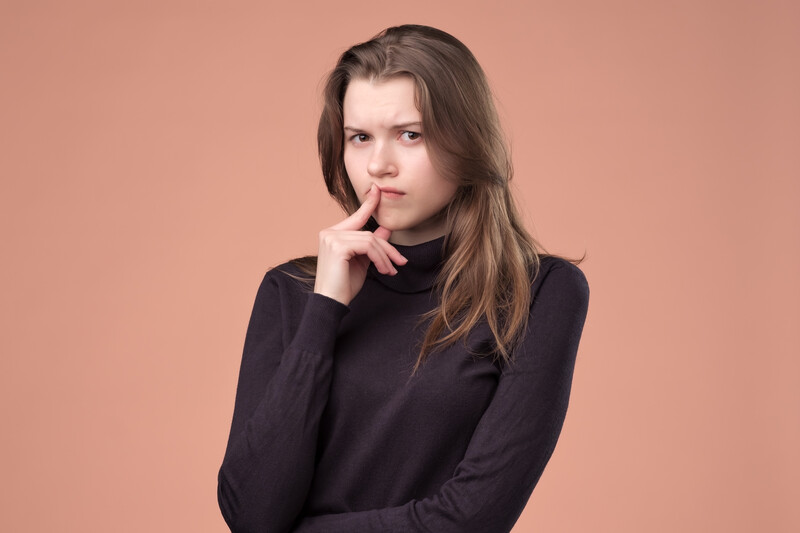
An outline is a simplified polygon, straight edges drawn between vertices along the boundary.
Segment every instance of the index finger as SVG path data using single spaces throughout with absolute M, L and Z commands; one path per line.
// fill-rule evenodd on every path
M 359 230 L 363 228 L 378 205 L 380 200 L 380 190 L 373 184 L 368 192 L 366 197 L 360 208 L 351 215 L 330 228 L 334 230 Z

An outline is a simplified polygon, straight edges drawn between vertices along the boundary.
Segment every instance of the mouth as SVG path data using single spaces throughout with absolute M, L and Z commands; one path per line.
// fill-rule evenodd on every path
M 393 199 L 400 198 L 406 194 L 399 190 L 392 187 L 379 187 L 381 194 L 383 198 Z

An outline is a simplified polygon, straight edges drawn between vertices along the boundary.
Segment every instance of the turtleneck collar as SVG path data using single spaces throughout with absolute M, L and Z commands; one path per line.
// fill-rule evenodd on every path
M 406 293 L 422 292 L 428 290 L 433 286 L 435 279 L 439 272 L 443 259 L 444 235 L 434 240 L 411 246 L 393 245 L 409 262 L 402 266 L 395 265 L 399 273 L 393 276 L 384 275 L 378 272 L 371 263 L 369 269 L 369 275 L 385 286 L 397 292 Z

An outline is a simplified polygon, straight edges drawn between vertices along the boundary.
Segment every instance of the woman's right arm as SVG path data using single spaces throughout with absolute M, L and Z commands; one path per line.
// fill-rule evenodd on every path
M 403 264 L 407 261 L 387 242 L 390 232 L 380 227 L 373 233 L 361 230 L 380 202 L 380 193 L 375 187 L 368 194 L 362 206 L 348 218 L 320 233 L 315 293 L 305 294 L 294 288 L 281 295 L 277 273 L 268 273 L 259 288 L 245 341 L 230 437 L 218 479 L 218 501 L 225 520 L 234 533 L 259 531 L 288 532 L 300 513 L 313 478 L 319 422 L 328 399 L 335 341 L 340 321 L 348 311 L 348 303 L 361 289 L 370 261 L 382 274 L 396 273 L 392 262 Z M 305 298 L 304 306 L 299 321 L 281 309 L 281 301 Z
M 259 289 L 248 328 L 241 365 L 232 425 L 226 452 L 218 477 L 218 501 L 224 518 L 232 532 L 269 531 L 289 531 L 301 510 L 313 476 L 319 420 L 327 401 L 330 382 L 334 342 L 339 323 L 348 310 L 346 306 L 328 297 L 310 293 L 295 333 L 288 345 L 284 346 L 283 336 L 286 319 L 281 311 L 277 282 L 273 273 L 268 273 Z M 299 292 L 294 297 L 304 297 Z

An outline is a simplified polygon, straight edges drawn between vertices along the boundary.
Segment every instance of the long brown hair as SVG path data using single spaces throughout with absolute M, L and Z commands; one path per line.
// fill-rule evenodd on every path
M 512 166 L 487 79 L 476 59 L 466 46 L 448 33 L 427 26 L 405 25 L 386 29 L 367 42 L 356 45 L 343 53 L 327 80 L 318 132 L 319 157 L 328 191 L 348 214 L 360 207 L 344 166 L 343 101 L 349 82 L 355 79 L 378 81 L 404 76 L 413 79 L 416 89 L 416 104 L 421 113 L 425 143 L 433 165 L 441 175 L 458 184 L 457 193 L 445 209 L 446 231 L 443 266 L 434 286 L 440 293 L 440 304 L 423 317 L 429 323 L 414 371 L 436 350 L 465 339 L 470 330 L 482 319 L 486 321 L 495 339 L 495 357 L 510 362 L 513 348 L 527 329 L 530 303 L 530 286 L 539 269 L 541 248 L 523 227 L 508 186 L 512 176 Z M 315 270 L 315 258 L 295 263 L 313 277 Z

